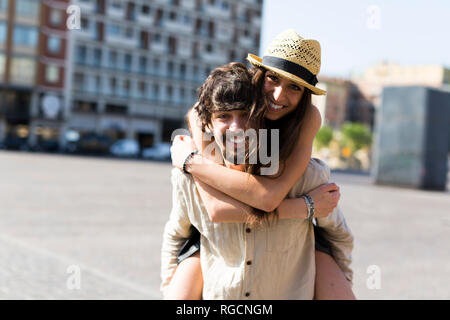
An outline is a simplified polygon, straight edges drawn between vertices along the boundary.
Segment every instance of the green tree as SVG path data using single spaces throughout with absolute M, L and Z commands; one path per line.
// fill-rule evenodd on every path
M 316 136 L 315 141 L 318 148 L 319 149 L 323 148 L 324 147 L 328 147 L 329 144 L 333 138 L 333 131 L 331 127 L 327 126 L 322 126 L 319 130 Z
M 354 152 L 365 147 L 370 147 L 372 142 L 372 134 L 370 130 L 366 125 L 358 123 L 345 123 L 341 128 L 341 132 L 342 136 L 341 141 L 341 145 L 345 146 L 350 148 L 352 152 Z

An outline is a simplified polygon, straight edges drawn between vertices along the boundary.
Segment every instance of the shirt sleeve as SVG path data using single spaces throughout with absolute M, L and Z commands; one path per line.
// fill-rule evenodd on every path
M 348 280 L 352 283 L 353 277 L 353 272 L 350 266 L 352 259 L 352 254 L 354 239 L 353 235 L 345 220 L 345 218 L 339 206 L 337 206 L 330 215 L 324 218 L 317 218 L 318 226 L 322 228 L 323 236 L 330 242 L 333 255 L 336 262 Z M 298 182 L 296 192 L 296 197 L 309 192 L 323 184 L 329 183 L 331 175 L 329 167 L 322 160 L 313 158 L 304 175 Z
M 354 244 L 354 237 L 346 222 L 345 218 L 339 206 L 337 206 L 330 215 L 324 218 L 318 218 L 317 221 L 318 226 L 322 228 L 324 237 L 331 243 L 331 248 L 335 261 L 343 272 L 348 281 L 353 282 L 353 271 L 350 267 L 352 260 L 352 252 Z
M 172 208 L 169 219 L 164 228 L 161 255 L 161 284 L 160 289 L 163 295 L 163 297 L 177 266 L 177 256 L 182 246 L 190 235 L 191 233 L 191 222 L 188 215 L 188 202 L 186 190 L 187 179 L 182 172 L 175 168 L 172 172 L 171 180 L 172 184 Z

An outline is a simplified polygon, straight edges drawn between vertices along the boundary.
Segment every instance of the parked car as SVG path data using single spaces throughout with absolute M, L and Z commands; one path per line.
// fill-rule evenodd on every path
M 147 159 L 160 160 L 170 160 L 171 158 L 171 154 L 170 150 L 171 144 L 162 142 L 163 143 L 156 143 L 153 147 L 144 149 L 142 152 L 142 157 Z
M 79 153 L 102 154 L 108 154 L 110 146 L 112 142 L 110 137 L 106 135 L 102 135 L 94 133 L 90 133 L 80 138 L 79 140 L 71 151 Z
M 140 150 L 139 144 L 137 141 L 130 139 L 121 139 L 123 140 L 119 140 L 113 144 L 110 148 L 110 153 L 115 156 L 124 157 L 134 157 L 139 156 Z
M 12 135 L 8 135 L 3 142 L 3 145 L 5 149 L 14 150 L 28 151 L 30 149 L 27 140 L 27 138 L 23 138 L 16 136 Z

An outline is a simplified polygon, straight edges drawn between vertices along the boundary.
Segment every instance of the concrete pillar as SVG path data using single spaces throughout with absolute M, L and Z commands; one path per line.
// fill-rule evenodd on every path
M 415 86 L 409 87 L 388 87 L 383 90 L 381 107 L 378 111 L 376 122 L 373 167 L 373 173 L 376 183 L 380 184 L 397 185 L 422 189 L 445 190 L 447 174 L 447 160 L 450 143 L 450 92 L 438 89 Z

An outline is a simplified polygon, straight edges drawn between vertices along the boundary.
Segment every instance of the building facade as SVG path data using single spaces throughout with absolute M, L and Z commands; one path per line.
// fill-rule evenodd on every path
M 330 78 L 325 76 L 321 76 L 318 86 L 327 91 L 326 95 L 322 96 L 312 95 L 312 103 L 320 110 L 323 125 L 327 125 L 335 129 L 339 129 L 345 122 L 356 122 L 366 124 L 372 129 L 374 125 L 375 110 L 372 102 L 368 101 L 355 84 L 349 80 L 337 78 Z
M 381 62 L 367 68 L 360 74 L 353 75 L 351 80 L 358 88 L 367 100 L 372 102 L 377 109 L 381 105 L 382 93 L 384 87 L 393 86 L 409 86 L 414 85 L 438 88 L 450 88 L 450 69 L 444 67 L 439 65 L 418 65 L 414 66 L 400 65 L 395 63 Z
M 64 119 L 61 113 L 63 98 L 65 69 L 67 64 L 66 55 L 66 44 L 65 11 L 68 1 L 0 0 L 0 140 L 11 147 L 20 148 L 30 143 L 36 147 L 42 146 L 57 147 L 61 127 Z
M 142 148 L 151 146 L 154 142 L 169 141 L 173 130 L 183 127 L 185 114 L 196 100 L 198 88 L 213 68 L 231 61 L 244 61 L 248 52 L 259 52 L 262 1 L 198 0 L 152 0 L 118 1 L 108 0 L 71 1 L 81 8 L 81 29 L 70 31 L 71 76 L 68 85 L 71 104 L 67 112 L 67 130 L 76 130 L 82 135 L 94 132 L 107 135 L 114 140 L 125 138 L 137 140 Z
M 31 146 L 58 144 L 62 150 L 67 143 L 67 132 L 76 132 L 80 137 L 94 133 L 108 136 L 113 140 L 128 138 L 138 140 L 142 149 L 160 141 L 169 141 L 173 130 L 183 127 L 185 114 L 197 98 L 197 89 L 213 68 L 231 61 L 244 61 L 248 52 L 258 53 L 261 28 L 262 0 L 76 0 L 0 0 L 0 80 L 1 96 L 0 121 L 0 142 L 13 136 L 25 140 Z

